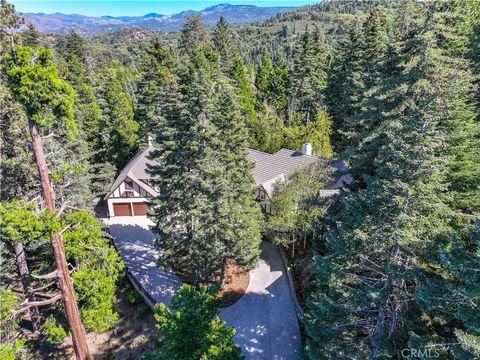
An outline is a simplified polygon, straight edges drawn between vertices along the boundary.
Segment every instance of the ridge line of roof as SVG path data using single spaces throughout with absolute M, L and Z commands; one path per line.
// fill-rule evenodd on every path
M 274 156 L 274 154 L 270 154 L 262 151 L 250 148 L 246 148 L 249 150 L 247 151 L 251 151 L 266 155 L 270 156 Z
M 317 159 L 319 159 L 319 157 L 314 155 L 307 155 L 302 153 L 301 151 L 297 151 L 285 148 L 282 148 L 279 150 L 274 154 L 272 155 L 277 155 L 279 152 L 284 151 L 292 152 L 297 153 L 302 155 L 300 156 L 311 157 Z

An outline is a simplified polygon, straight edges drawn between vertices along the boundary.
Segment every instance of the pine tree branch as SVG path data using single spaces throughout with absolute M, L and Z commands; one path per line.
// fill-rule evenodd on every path
M 44 275 L 39 275 L 31 274 L 32 277 L 36 279 L 47 279 L 56 278 L 57 276 L 57 272 L 56 270 L 52 272 Z
M 32 290 L 33 292 L 34 293 L 44 290 L 56 284 L 56 281 L 53 281 L 49 283 L 48 284 L 38 288 Z
M 47 139 L 55 136 L 57 135 L 53 132 L 45 136 L 42 136 L 42 139 Z
M 32 307 L 40 307 L 54 304 L 62 298 L 62 296 L 63 295 L 59 294 L 47 300 L 39 301 L 28 302 L 24 304 L 22 304 L 22 308 L 20 310 L 14 311 L 11 312 L 11 317 L 15 318 L 20 314 L 24 312 L 25 312 Z

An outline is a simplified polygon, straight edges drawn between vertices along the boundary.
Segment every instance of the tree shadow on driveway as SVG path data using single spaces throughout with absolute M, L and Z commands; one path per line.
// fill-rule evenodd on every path
M 231 306 L 221 310 L 221 316 L 229 326 L 235 327 L 236 331 L 234 338 L 236 344 L 242 348 L 242 354 L 248 359 L 289 360 L 298 358 L 297 351 L 302 346 L 299 327 L 284 265 L 278 247 L 268 242 L 263 242 L 261 256 L 256 268 L 250 272 L 250 283 L 246 292 L 238 302 Z
M 160 302 L 169 305 L 172 297 L 182 284 L 174 272 L 170 271 L 165 271 L 157 266 L 158 254 L 154 244 L 155 240 L 155 234 L 151 231 L 139 225 L 121 224 L 111 224 L 109 228 L 116 248 L 125 263 L 131 274 L 156 303 Z

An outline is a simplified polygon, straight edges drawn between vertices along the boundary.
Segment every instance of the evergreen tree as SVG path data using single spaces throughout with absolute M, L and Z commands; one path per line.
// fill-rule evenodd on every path
M 253 181 L 246 151 L 247 143 L 246 128 L 231 88 L 222 78 L 211 78 L 212 64 L 198 68 L 202 55 L 194 55 L 190 82 L 179 105 L 177 95 L 171 94 L 177 102 L 167 116 L 164 126 L 159 128 L 156 139 L 159 148 L 151 154 L 159 164 L 150 170 L 160 194 L 153 202 L 154 206 L 151 215 L 155 222 L 154 230 L 158 233 L 157 243 L 160 253 L 160 264 L 186 273 L 190 281 L 197 285 L 201 282 L 210 282 L 212 273 L 220 269 L 224 270 L 227 258 L 234 258 L 239 264 L 253 265 L 258 257 L 260 238 L 258 221 L 259 209 L 253 198 Z
M 0 175 L 0 183 L 9 185 L 0 187 L 0 197 L 2 200 L 25 199 L 31 198 L 36 192 L 36 170 L 32 160 L 32 154 L 28 149 L 29 143 L 28 126 L 28 122 L 24 113 L 21 105 L 15 101 L 9 89 L 3 85 L 0 85 L 0 96 L 2 100 L 0 103 L 0 160 L 1 164 Z
M 23 45 L 26 46 L 36 46 L 40 45 L 40 39 L 41 35 L 40 34 L 33 24 L 29 23 L 26 30 L 22 31 L 21 36 L 22 40 L 21 40 Z
M 384 7 L 379 6 L 369 12 L 367 19 L 363 23 L 361 29 L 358 29 L 356 24 L 351 28 L 348 38 L 342 45 L 339 51 L 340 60 L 339 65 L 332 69 L 328 86 L 326 90 L 330 113 L 333 113 L 336 137 L 335 141 L 340 149 L 344 150 L 347 146 L 357 145 L 368 135 L 371 129 L 362 112 L 368 105 L 373 117 L 377 110 L 370 100 L 376 96 L 377 86 L 388 77 L 390 68 L 396 66 L 387 62 L 387 54 L 395 49 L 389 45 L 388 31 L 390 22 Z M 390 57 L 394 59 L 395 53 Z
M 249 129 L 253 127 L 256 121 L 256 110 L 255 112 L 256 101 L 252 85 L 248 77 L 247 71 L 248 71 L 243 62 L 238 56 L 233 63 L 232 73 L 232 77 L 238 97 L 239 103 L 243 111 L 242 111 Z
M 100 98 L 98 100 L 99 105 L 103 112 L 100 122 L 99 145 L 103 152 L 101 161 L 110 163 L 121 169 L 130 158 L 137 148 L 139 124 L 134 119 L 133 105 L 131 99 L 125 91 L 122 85 L 125 81 L 121 66 L 117 63 L 111 63 L 109 68 L 105 70 L 102 75 L 101 84 L 99 91 Z
M 54 126 L 59 129 L 63 129 L 73 138 L 76 134 L 77 127 L 73 118 L 75 93 L 69 84 L 59 78 L 57 66 L 52 60 L 51 52 L 42 47 L 30 48 L 16 46 L 5 57 L 5 68 L 10 87 L 16 98 L 24 106 L 27 115 L 32 142 L 32 153 L 34 154 L 40 179 L 41 193 L 45 205 L 52 213 L 56 212 L 55 198 L 52 187 L 45 158 L 40 129 L 48 129 Z M 84 328 L 79 313 L 72 281 L 69 274 L 66 260 L 61 232 L 56 231 L 52 239 L 52 247 L 54 251 L 58 274 L 58 282 L 62 292 L 62 297 L 72 334 L 75 351 L 78 357 L 89 358 L 89 351 Z
M 238 360 L 243 358 L 240 354 L 240 349 L 234 345 L 232 337 L 236 330 L 226 326 L 219 316 L 217 308 L 218 301 L 215 296 L 208 293 L 205 287 L 198 289 L 184 284 L 173 297 L 170 307 L 160 304 L 155 307 L 155 318 L 158 324 L 157 326 L 165 336 L 165 343 L 159 348 L 149 354 L 144 355 L 143 359 L 149 359 L 196 360 L 201 359 L 224 360 Z M 195 337 L 191 337 L 192 325 L 195 329 Z
M 70 83 L 78 95 L 75 102 L 75 119 L 78 126 L 78 135 L 73 141 L 56 138 L 46 142 L 47 149 L 57 155 L 52 159 L 51 166 L 55 168 L 56 181 L 58 189 L 57 193 L 63 201 L 67 199 L 74 205 L 84 208 L 91 208 L 95 194 L 105 192 L 115 174 L 115 168 L 112 164 L 107 162 L 100 138 L 100 134 L 104 131 L 101 124 L 102 112 L 95 96 L 93 82 L 90 78 L 92 74 L 86 69 L 87 49 L 86 40 L 73 32 L 68 35 L 59 39 L 56 44 L 56 48 L 59 54 L 61 76 Z
M 184 25 L 181 32 L 181 36 L 179 42 L 179 47 L 181 54 L 191 56 L 199 46 L 209 44 L 210 42 L 210 38 L 208 32 L 203 23 L 200 16 L 191 16 L 186 18 Z
M 292 73 L 292 92 L 289 109 L 289 116 L 292 117 L 296 113 L 301 113 L 302 123 L 306 124 L 314 119 L 316 115 L 324 106 L 323 91 L 327 84 L 327 76 L 325 70 L 328 63 L 329 54 L 323 44 L 318 28 L 315 32 L 311 33 L 307 31 L 303 35 L 294 52 L 294 63 Z
M 223 16 L 221 16 L 213 32 L 213 46 L 215 50 L 219 53 L 220 59 L 220 66 L 223 72 L 228 76 L 232 74 L 233 69 L 235 60 L 239 57 L 235 43 L 234 33 L 230 28 L 228 23 Z
M 135 110 L 135 117 L 140 126 L 140 141 L 146 141 L 148 134 L 153 134 L 156 128 L 161 123 L 165 107 L 167 101 L 175 81 L 175 76 L 174 71 L 176 66 L 175 61 L 175 55 L 171 49 L 167 49 L 160 39 L 155 39 L 150 47 L 147 51 L 146 57 L 141 66 L 141 77 L 137 85 L 137 93 L 138 103 Z
M 466 248 L 456 224 L 455 209 L 450 208 L 448 176 L 451 156 L 443 142 L 461 134 L 454 126 L 449 125 L 464 117 L 458 117 L 458 110 L 466 107 L 461 90 L 463 84 L 455 80 L 458 66 L 455 55 L 446 49 L 443 35 L 449 20 L 453 20 L 460 3 L 417 4 L 415 24 L 401 43 L 401 57 L 397 59 L 398 71 L 378 89 L 382 102 L 371 99 L 377 108 L 375 119 L 368 105 L 360 116 L 368 117 L 371 130 L 366 140 L 353 150 L 350 160 L 354 181 L 349 192 L 342 195 L 329 217 L 337 223 L 328 225 L 325 243 L 318 243 L 314 259 L 316 286 L 308 302 L 309 312 L 306 318 L 309 337 L 306 350 L 310 358 L 338 358 L 338 354 L 351 359 L 378 358 L 396 356 L 406 347 L 417 348 L 455 341 L 455 332 L 461 345 L 459 353 L 476 354 L 478 321 L 469 315 L 475 306 L 477 289 L 470 287 L 471 283 L 478 281 L 472 274 L 463 279 L 453 278 L 463 271 L 466 250 L 449 251 Z M 451 290 L 455 296 L 465 296 L 466 304 L 437 296 L 440 285 Z M 457 313 L 449 311 L 449 303 L 458 308 Z M 455 358 L 469 358 L 456 355 L 453 349 L 448 353 Z M 475 249 L 469 256 L 475 262 Z M 463 149 L 472 154 L 476 149 Z M 455 293 L 461 288 L 463 294 Z
M 270 52 L 264 52 L 262 58 L 261 62 L 257 69 L 255 83 L 257 91 L 257 97 L 263 105 L 268 104 L 276 109 L 280 113 L 286 117 L 288 106 L 289 84 L 290 84 L 289 73 L 286 62 L 286 59 L 282 56 L 280 56 L 276 64 L 273 63 Z
M 360 39 L 361 35 L 357 23 L 354 23 L 349 30 L 346 38 L 341 41 L 336 51 L 336 55 L 328 72 L 327 86 L 325 90 L 325 99 L 329 113 L 332 114 L 334 127 L 334 142 L 342 150 L 349 145 L 345 135 L 345 119 L 356 113 L 360 99 L 361 93 L 360 64 Z
M 277 115 L 274 109 L 265 105 L 265 109 L 257 115 L 256 121 L 250 130 L 251 132 L 251 139 L 250 143 L 253 148 L 257 150 L 273 154 L 285 146 L 284 136 L 285 128 L 283 119 Z

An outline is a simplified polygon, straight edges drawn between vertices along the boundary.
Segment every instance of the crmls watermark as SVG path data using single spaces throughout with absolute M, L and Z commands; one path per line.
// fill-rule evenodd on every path
M 458 343 L 451 343 L 447 344 L 429 345 L 422 348 L 408 348 L 402 349 L 401 354 L 404 359 L 418 359 L 439 358 L 442 353 L 448 350 L 451 346 L 458 345 Z

